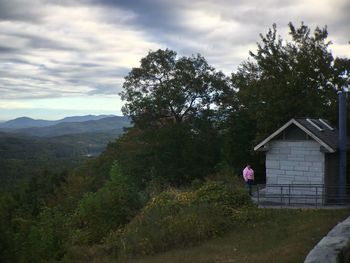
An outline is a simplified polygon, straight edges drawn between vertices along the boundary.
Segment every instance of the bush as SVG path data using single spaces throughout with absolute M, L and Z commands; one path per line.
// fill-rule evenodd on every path
M 72 235 L 72 244 L 87 244 L 97 242 L 111 230 L 117 228 L 126 223 L 134 216 L 140 208 L 140 203 L 139 196 L 135 187 L 119 172 L 118 168 L 115 164 L 111 170 L 110 176 L 111 178 L 106 184 L 95 193 L 86 193 L 79 203 L 73 216 L 72 222 L 75 229 Z
M 195 192 L 195 202 L 206 202 L 220 204 L 234 208 L 242 207 L 251 203 L 251 200 L 244 189 L 240 187 L 234 187 L 234 189 L 229 185 L 223 182 L 209 181 Z
M 110 233 L 106 240 L 106 245 L 114 248 L 119 257 L 131 255 L 142 255 L 151 254 L 167 250 L 174 247 L 190 245 L 206 240 L 212 237 L 220 235 L 236 224 L 240 223 L 240 220 L 246 220 L 246 216 L 241 216 L 239 210 L 243 207 L 251 205 L 249 197 L 243 189 L 239 188 L 231 188 L 223 183 L 217 182 L 207 182 L 197 190 L 193 191 L 179 191 L 171 190 L 163 192 L 156 197 L 150 200 L 146 206 L 140 212 L 126 227 Z
M 20 257 L 19 262 L 42 262 L 50 260 L 57 260 L 61 258 L 65 251 L 65 247 L 64 242 L 70 233 L 68 228 L 69 218 L 57 207 L 55 208 L 44 208 L 37 219 L 37 221 L 32 223 L 30 227 L 29 232 L 25 241 L 19 249 L 20 251 Z

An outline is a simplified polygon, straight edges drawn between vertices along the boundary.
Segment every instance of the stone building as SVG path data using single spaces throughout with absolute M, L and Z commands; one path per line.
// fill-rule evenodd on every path
M 338 174 L 338 130 L 331 126 L 327 121 L 322 119 L 297 118 L 292 119 L 269 136 L 264 140 L 255 146 L 254 151 L 266 151 L 266 195 L 281 202 L 322 203 L 332 202 L 336 197 L 336 189 Z

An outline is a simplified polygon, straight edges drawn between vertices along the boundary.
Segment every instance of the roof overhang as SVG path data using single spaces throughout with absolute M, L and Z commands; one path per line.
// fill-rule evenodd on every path
M 293 124 L 295 125 L 302 130 L 312 138 L 316 141 L 329 152 L 332 153 L 336 152 L 336 149 L 334 149 L 322 140 L 315 135 L 315 134 L 311 132 L 297 121 L 298 120 L 292 119 L 289 121 L 273 133 L 264 140 L 254 147 L 254 151 L 258 151 L 260 148 L 264 146 L 275 137 L 288 127 Z

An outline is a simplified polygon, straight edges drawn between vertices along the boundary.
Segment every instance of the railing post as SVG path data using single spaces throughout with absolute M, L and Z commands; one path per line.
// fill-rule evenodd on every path
M 260 204 L 260 189 L 258 184 L 257 186 L 257 193 L 258 207 Z
M 290 190 L 291 187 L 290 183 L 288 186 L 289 190 L 288 188 L 289 191 L 288 196 L 289 200 L 288 198 L 288 204 L 290 207 L 291 195 L 290 197 L 291 193 L 291 190 L 290 192 L 291 189 Z
M 325 184 L 323 184 L 322 200 L 322 205 L 325 205 L 326 189 Z
M 283 191 L 283 187 L 282 184 L 280 188 L 281 188 L 280 195 L 280 204 L 282 208 L 282 197 Z
M 314 186 L 316 187 L 316 209 L 317 207 L 318 203 L 317 205 L 318 201 L 318 186 Z

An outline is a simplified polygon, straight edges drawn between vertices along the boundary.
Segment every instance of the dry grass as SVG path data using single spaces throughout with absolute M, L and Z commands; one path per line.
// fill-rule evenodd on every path
M 300 263 L 312 248 L 332 227 L 350 215 L 350 210 L 260 210 L 264 215 L 262 220 L 239 227 L 222 237 L 209 241 L 198 246 L 174 250 L 165 253 L 127 261 L 136 263 L 179 262 L 184 263 L 201 262 L 205 263 L 213 262 L 222 263 L 226 262 L 249 263 Z

